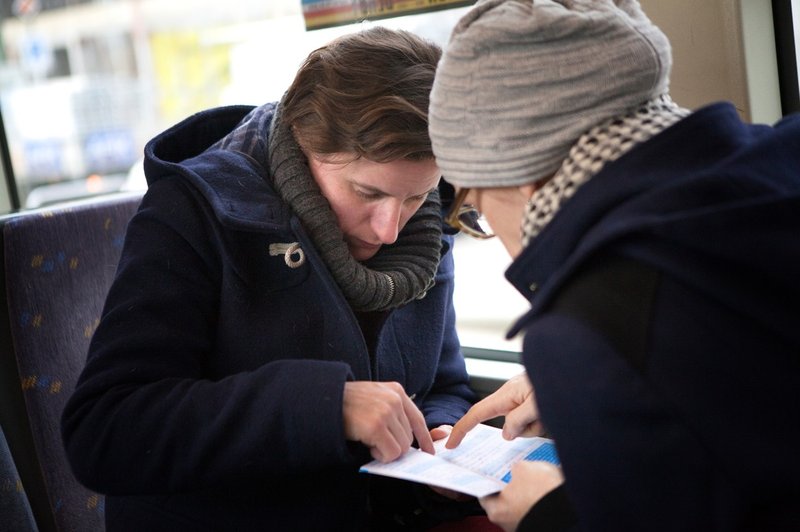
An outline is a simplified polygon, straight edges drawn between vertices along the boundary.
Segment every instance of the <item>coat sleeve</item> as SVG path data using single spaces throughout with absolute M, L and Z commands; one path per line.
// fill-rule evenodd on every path
M 675 416 L 674 410 L 651 383 L 634 369 L 598 332 L 572 317 L 552 313 L 540 317 L 527 328 L 523 349 L 525 365 L 533 383 L 542 420 L 556 443 L 566 479 L 565 490 L 580 522 L 591 523 L 604 530 L 639 529 L 644 522 L 649 530 L 671 530 L 679 526 L 689 514 L 700 530 L 712 528 L 714 502 L 708 498 L 708 487 L 713 475 L 713 461 L 690 427 Z
M 572 532 L 578 530 L 577 519 L 563 486 L 559 486 L 547 494 L 534 505 L 530 509 L 520 522 L 517 528 L 517 532 Z
M 91 344 L 84 369 L 62 416 L 62 433 L 67 454 L 77 478 L 92 490 L 114 495 L 168 492 L 238 484 L 333 467 L 352 466 L 354 457 L 344 437 L 341 408 L 344 382 L 350 377 L 349 366 L 340 362 L 312 360 L 279 360 L 216 380 L 208 379 L 206 368 L 213 353 L 222 267 L 211 243 L 214 237 L 206 204 L 195 200 L 187 186 L 169 180 L 154 182 L 128 229 L 120 264 Z

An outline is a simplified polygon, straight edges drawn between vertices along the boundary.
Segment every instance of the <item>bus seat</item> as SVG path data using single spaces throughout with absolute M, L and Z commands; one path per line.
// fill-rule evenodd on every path
M 17 532 L 36 532 L 38 529 L 34 520 L 30 505 L 14 461 L 9 449 L 2 427 L 0 427 L 0 523 Z
M 68 464 L 60 435 L 60 415 L 84 364 L 90 338 L 98 323 L 105 297 L 116 271 L 127 224 L 141 201 L 141 193 L 128 193 L 54 208 L 20 213 L 0 218 L 2 241 L 0 252 L 4 304 L 0 306 L 0 420 L 40 531 L 104 531 L 103 497 L 88 490 L 76 481 Z

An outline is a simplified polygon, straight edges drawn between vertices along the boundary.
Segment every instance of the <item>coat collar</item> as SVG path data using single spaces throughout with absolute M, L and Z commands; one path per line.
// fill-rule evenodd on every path
M 210 148 L 233 130 L 255 108 L 251 106 L 230 106 L 210 110 L 195 114 L 157 136 L 146 145 L 144 166 L 148 184 L 172 176 L 179 176 L 185 179 L 208 201 L 221 223 L 227 227 L 248 230 L 263 230 L 288 229 L 291 214 L 289 209 L 277 196 L 269 183 L 268 170 L 251 157 L 236 151 Z
M 680 205 L 666 206 L 658 200 L 663 197 L 677 198 L 686 186 L 685 178 L 698 175 L 752 140 L 753 131 L 741 122 L 735 109 L 728 103 L 719 103 L 701 109 L 610 163 L 578 190 L 537 237 L 533 239 L 506 271 L 506 279 L 531 302 L 531 311 L 508 332 L 509 337 L 516 335 L 529 317 L 544 308 L 560 287 L 588 257 L 612 241 L 618 241 L 648 227 L 665 216 L 680 216 Z

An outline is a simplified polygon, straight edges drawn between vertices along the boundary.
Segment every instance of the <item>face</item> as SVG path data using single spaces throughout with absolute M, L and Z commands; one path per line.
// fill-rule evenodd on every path
M 353 160 L 352 154 L 334 154 L 321 157 L 312 155 L 308 157 L 311 173 L 334 212 L 348 248 L 356 260 L 364 261 L 375 255 L 382 245 L 394 243 L 403 227 L 424 202 L 428 194 L 436 188 L 440 177 L 439 170 L 434 160 L 419 161 L 399 160 L 386 163 L 378 163 L 361 158 Z
M 520 187 L 504 187 L 500 188 L 493 188 L 471 189 L 465 198 L 465 202 L 474 206 L 484 215 L 492 230 L 502 242 L 511 257 L 515 258 L 520 252 L 522 248 L 521 242 L 522 238 L 521 227 L 527 201 L 530 197 L 530 191 Z

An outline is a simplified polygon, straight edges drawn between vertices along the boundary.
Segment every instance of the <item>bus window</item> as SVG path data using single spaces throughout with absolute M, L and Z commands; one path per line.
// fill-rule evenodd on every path
M 136 0 L 5 3 L 1 4 L 0 107 L 7 137 L 9 172 L 15 179 L 14 195 L 2 196 L 1 212 L 46 206 L 82 197 L 120 190 L 146 189 L 141 163 L 142 146 L 154 135 L 191 114 L 210 107 L 232 104 L 259 104 L 280 99 L 307 53 L 338 35 L 358 29 L 359 23 L 307 31 L 300 0 L 232 0 L 222 3 L 211 0 L 178 0 L 174 2 L 143 2 Z M 455 251 L 459 280 L 456 296 L 457 314 L 465 345 L 484 357 L 514 360 L 519 341 L 506 341 L 503 336 L 511 321 L 523 311 L 526 303 L 501 277 L 509 259 L 498 242 L 473 242 L 458 236 Z M 445 46 L 453 25 L 470 7 L 464 6 L 366 23 L 410 30 Z M 476 370 L 484 374 L 497 371 L 490 362 Z M 31 4 L 27 12 L 20 11 L 21 4 Z
M 63 2 L 3 2 L 0 6 L 0 102 L 20 207 L 31 208 L 142 184 L 136 179 L 137 165 L 147 139 L 198 110 L 226 104 L 259 104 L 280 99 L 300 63 L 312 49 L 358 26 L 353 24 L 307 31 L 300 0 L 253 1 L 177 0 L 173 2 L 145 2 L 134 0 Z M 378 20 L 377 24 L 408 29 L 443 45 L 463 8 Z

